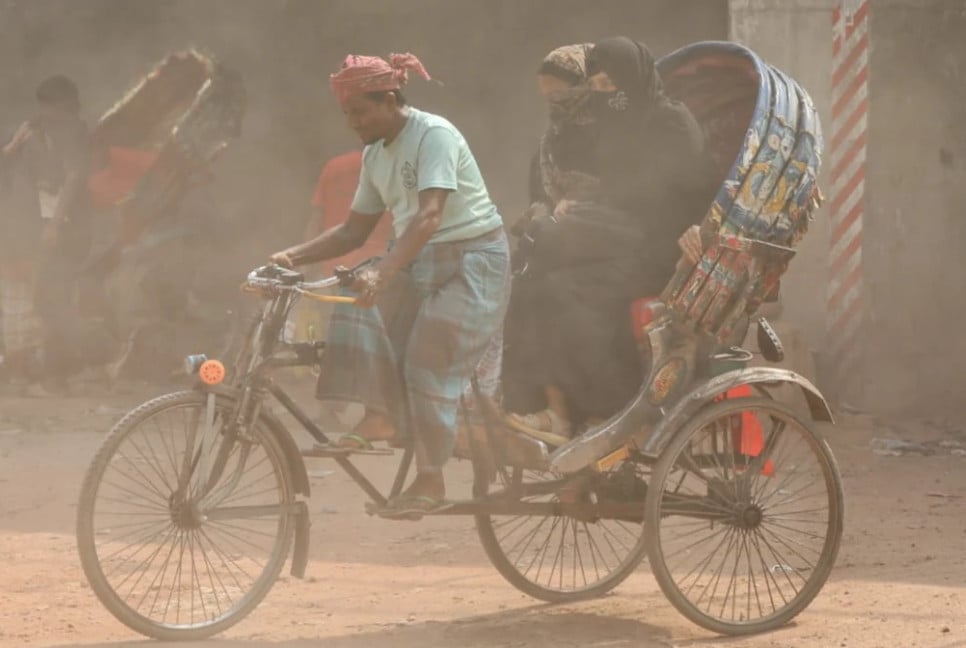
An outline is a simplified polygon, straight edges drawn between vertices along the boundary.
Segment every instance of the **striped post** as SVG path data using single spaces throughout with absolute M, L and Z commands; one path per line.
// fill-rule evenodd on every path
M 853 393 L 860 366 L 862 345 L 860 340 L 863 310 L 862 241 L 868 112 L 869 28 L 869 0 L 841 0 L 833 12 L 833 52 L 831 128 L 831 138 L 828 151 L 831 168 L 829 278 L 826 307 L 827 337 L 832 365 L 832 385 L 841 394 Z

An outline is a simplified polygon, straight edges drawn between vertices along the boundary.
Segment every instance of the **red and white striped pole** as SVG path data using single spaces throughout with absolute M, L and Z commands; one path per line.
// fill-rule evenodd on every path
M 861 330 L 864 308 L 862 265 L 862 252 L 867 131 L 869 99 L 868 89 L 869 53 L 869 0 L 841 0 L 833 11 L 833 52 L 831 130 L 829 157 L 831 168 L 829 278 L 826 307 L 827 337 L 832 365 L 834 387 L 841 395 L 853 393 L 862 360 Z

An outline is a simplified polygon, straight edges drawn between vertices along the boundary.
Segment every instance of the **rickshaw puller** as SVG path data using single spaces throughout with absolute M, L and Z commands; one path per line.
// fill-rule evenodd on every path
M 362 246 L 387 208 L 392 217 L 396 241 L 383 259 L 360 272 L 351 290 L 359 296 L 356 305 L 339 304 L 333 313 L 317 391 L 318 399 L 363 402 L 367 413 L 354 432 L 338 440 L 343 447 L 368 449 L 374 441 L 394 441 L 406 430 L 413 430 L 418 474 L 409 489 L 388 504 L 387 515 L 434 511 L 444 505 L 443 466 L 454 450 L 459 399 L 489 344 L 498 339 L 508 299 L 510 271 L 508 245 L 501 218 L 490 197 L 472 152 L 462 134 L 446 119 L 408 106 L 400 91 L 412 69 L 428 80 L 428 74 L 414 55 L 392 55 L 389 61 L 376 57 L 349 55 L 338 73 L 331 76 L 331 84 L 351 127 L 366 145 L 360 179 L 348 220 L 308 242 L 273 255 L 274 262 L 290 267 L 338 257 Z

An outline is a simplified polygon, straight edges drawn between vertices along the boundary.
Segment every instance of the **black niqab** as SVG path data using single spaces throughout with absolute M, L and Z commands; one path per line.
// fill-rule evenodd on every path
M 664 99 L 663 87 L 654 57 L 645 45 L 626 37 L 613 37 L 596 42 L 587 55 L 587 73 L 589 77 L 601 72 L 606 73 L 620 92 L 624 93 L 628 100 L 630 111 L 640 113 L 647 113 Z

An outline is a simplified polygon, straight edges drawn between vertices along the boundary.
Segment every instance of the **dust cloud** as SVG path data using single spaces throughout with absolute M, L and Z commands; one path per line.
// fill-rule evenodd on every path
M 64 72 L 81 85 L 87 120 L 93 123 L 128 87 L 166 54 L 189 46 L 203 47 L 242 72 L 250 100 L 243 135 L 216 164 L 216 196 L 226 239 L 213 258 L 241 269 L 264 258 L 265 253 L 301 234 L 309 214 L 308 201 L 319 169 L 326 159 L 357 146 L 328 90 L 327 78 L 348 52 L 379 54 L 412 50 L 442 84 L 412 83 L 407 91 L 411 102 L 447 116 L 467 135 L 502 213 L 515 216 L 524 206 L 527 162 L 542 125 L 542 109 L 533 86 L 533 74 L 543 54 L 559 44 L 624 33 L 646 40 L 660 53 L 696 40 L 725 37 L 726 9 L 722 2 L 641 2 L 616 0 L 596 8 L 574 0 L 544 0 L 539 2 L 414 0 L 409 2 L 328 0 L 156 0 L 132 3 L 126 0 L 7 0 L 0 3 L 0 97 L 0 134 L 10 134 L 29 109 L 35 83 L 49 73 Z

